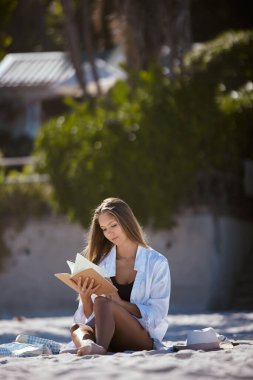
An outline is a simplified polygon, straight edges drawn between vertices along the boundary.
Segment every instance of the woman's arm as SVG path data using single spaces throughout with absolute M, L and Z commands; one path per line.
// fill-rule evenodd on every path
M 79 277 L 76 286 L 76 290 L 79 294 L 82 302 L 83 308 L 83 312 L 86 318 L 88 319 L 91 315 L 93 312 L 93 303 L 91 297 L 91 295 L 95 293 L 96 291 L 100 286 L 100 284 L 94 287 L 94 280 L 87 277 L 82 281 L 82 277 Z
M 131 314 L 138 318 L 142 317 L 141 316 L 141 314 L 139 308 L 134 304 L 127 301 L 121 299 L 117 292 L 116 292 L 112 294 L 107 297 L 111 299 L 111 300 L 119 304 L 120 305 Z

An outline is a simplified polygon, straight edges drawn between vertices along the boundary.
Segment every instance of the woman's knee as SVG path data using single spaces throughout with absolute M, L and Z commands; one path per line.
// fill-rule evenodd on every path
M 96 312 L 98 310 L 106 308 L 110 308 L 112 303 L 110 299 L 107 298 L 102 296 L 99 296 L 95 298 L 93 308 L 94 306 L 94 311 Z
M 71 333 L 79 328 L 79 324 L 75 323 L 73 323 L 70 327 L 70 331 Z

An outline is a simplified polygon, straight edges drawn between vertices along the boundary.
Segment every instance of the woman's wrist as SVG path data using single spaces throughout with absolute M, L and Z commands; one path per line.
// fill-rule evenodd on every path
M 85 315 L 87 318 L 92 314 L 93 310 L 93 303 L 91 299 L 92 298 L 88 298 L 88 299 L 85 297 L 80 296 L 81 298 L 81 299 L 83 306 L 83 311 Z

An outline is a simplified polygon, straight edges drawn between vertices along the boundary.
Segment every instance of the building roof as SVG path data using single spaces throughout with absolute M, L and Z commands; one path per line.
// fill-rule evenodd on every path
M 8 54 L 0 63 L 0 88 L 18 88 L 49 87 L 59 93 L 65 94 L 67 92 L 77 91 L 78 85 L 75 75 L 75 71 L 66 53 L 62 52 L 38 52 L 34 53 L 20 53 Z M 122 71 L 115 67 L 100 59 L 95 59 L 100 85 L 104 91 L 113 85 L 117 79 L 123 79 L 125 76 Z M 83 66 L 88 87 L 88 91 L 95 92 L 95 84 L 90 64 L 84 61 Z

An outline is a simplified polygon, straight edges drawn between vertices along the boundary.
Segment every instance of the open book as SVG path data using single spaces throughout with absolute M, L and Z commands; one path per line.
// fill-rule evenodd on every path
M 85 277 L 89 277 L 90 279 L 94 279 L 94 287 L 99 284 L 101 285 L 96 292 L 97 295 L 105 294 L 109 294 L 118 290 L 109 280 L 105 278 L 106 275 L 103 269 L 98 266 L 87 259 L 81 254 L 77 253 L 76 257 L 75 262 L 67 261 L 67 263 L 70 269 L 71 274 L 67 273 L 58 273 L 54 275 L 63 282 L 70 287 L 75 290 L 75 285 L 72 280 L 73 280 L 77 283 L 78 278 L 81 277 L 84 279 Z

